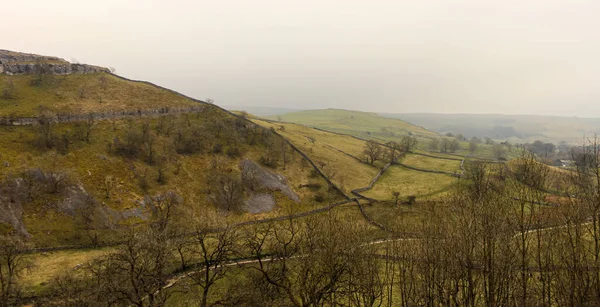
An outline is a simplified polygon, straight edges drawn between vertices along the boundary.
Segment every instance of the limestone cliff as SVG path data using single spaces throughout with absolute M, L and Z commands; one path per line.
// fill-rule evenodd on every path
M 23 53 L 0 49 L 0 74 L 7 74 L 11 75 L 20 74 L 40 74 L 38 73 L 49 74 L 63 75 L 70 74 L 82 74 L 102 72 L 108 72 L 109 70 L 103 67 L 81 64 L 71 63 L 61 58 Z

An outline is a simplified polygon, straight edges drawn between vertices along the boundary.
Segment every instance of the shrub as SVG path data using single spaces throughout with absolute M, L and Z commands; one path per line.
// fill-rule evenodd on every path
M 239 157 L 241 156 L 241 152 L 239 148 L 235 147 L 229 147 L 226 153 L 228 157 L 233 158 Z
M 219 154 L 223 152 L 223 146 L 219 143 L 218 143 L 214 145 L 212 151 L 215 154 Z

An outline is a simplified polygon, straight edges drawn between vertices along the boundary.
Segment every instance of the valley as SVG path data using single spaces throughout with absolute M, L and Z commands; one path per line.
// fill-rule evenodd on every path
M 505 143 L 474 143 L 457 135 L 442 135 L 404 121 L 369 113 L 332 109 L 260 117 L 244 111 L 227 111 L 212 103 L 195 99 L 147 82 L 129 80 L 103 68 L 73 70 L 65 60 L 36 55 L 25 63 L 14 63 L 21 56 L 0 52 L 1 65 L 12 61 L 0 76 L 2 95 L 0 99 L 0 258 L 6 260 L 0 269 L 8 274 L 0 296 L 7 304 L 72 305 L 160 306 L 199 305 L 288 306 L 350 305 L 354 306 L 443 304 L 453 301 L 458 305 L 499 305 L 518 298 L 525 305 L 541 294 L 518 293 L 519 286 L 544 286 L 563 296 L 554 281 L 568 282 L 568 271 L 574 264 L 558 255 L 575 240 L 587 249 L 599 240 L 593 178 L 599 168 L 566 169 L 547 165 L 537 154 Z M 490 281 L 514 296 L 485 296 L 482 291 Z M 535 281 L 549 272 L 553 272 L 552 280 Z M 586 263 L 600 262 L 600 258 L 586 258 Z

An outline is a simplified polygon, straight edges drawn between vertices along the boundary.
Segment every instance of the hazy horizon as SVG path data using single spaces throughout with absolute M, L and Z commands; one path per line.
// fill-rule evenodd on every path
M 513 114 L 507 113 L 457 113 L 445 112 L 447 113 L 439 112 L 382 112 L 344 108 L 325 107 L 323 108 L 307 108 L 303 109 L 299 108 L 296 109 L 292 108 L 263 106 L 257 105 L 218 105 L 221 107 L 229 110 L 244 111 L 248 111 L 254 109 L 262 109 L 266 110 L 270 109 L 283 111 L 284 110 L 290 113 L 294 112 L 309 111 L 314 111 L 332 109 L 336 109 L 349 111 L 368 112 L 377 114 L 400 115 L 421 115 L 419 114 L 427 115 L 462 116 L 516 116 L 525 117 L 529 116 L 552 117 L 568 118 L 587 119 L 600 119 L 600 116 L 555 115 L 533 114 L 525 114 L 517 113 Z M 271 112 L 267 115 L 271 115 L 286 114 L 280 112 Z M 254 114 L 258 116 L 262 114 Z
M 3 5 L 5 24 L 14 26 L 0 28 L 3 49 L 61 57 L 67 60 L 116 68 L 119 75 L 150 81 L 200 99 L 211 98 L 220 105 L 259 106 L 298 109 L 336 108 L 383 113 L 521 114 L 590 117 L 600 117 L 600 92 L 595 79 L 600 67 L 600 22 L 594 14 L 600 10 L 600 3 L 593 1 L 526 1 L 514 2 L 457 0 L 453 1 L 383 1 L 367 3 L 363 1 L 179 1 L 122 1 L 110 0 L 98 2 L 32 0 L 26 3 L 8 2 Z

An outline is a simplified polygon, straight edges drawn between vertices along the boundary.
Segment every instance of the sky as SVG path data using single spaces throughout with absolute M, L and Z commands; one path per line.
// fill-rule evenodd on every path
M 150 81 L 200 99 L 210 98 L 221 105 L 277 107 L 299 109 L 337 108 L 390 113 L 484 113 L 529 114 L 600 117 L 600 88 L 598 84 L 600 69 L 600 1 L 572 0 L 482 0 L 340 1 L 318 0 L 218 0 L 204 1 L 102 0 L 30 0 L 2 2 L 0 49 L 57 56 L 67 60 L 116 68 L 116 73 L 130 78 Z

